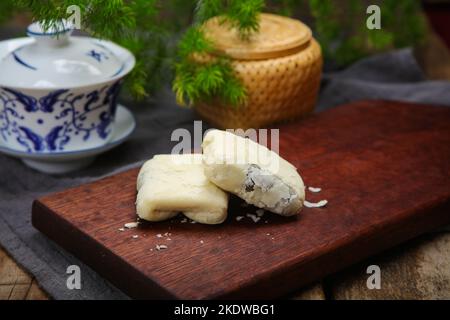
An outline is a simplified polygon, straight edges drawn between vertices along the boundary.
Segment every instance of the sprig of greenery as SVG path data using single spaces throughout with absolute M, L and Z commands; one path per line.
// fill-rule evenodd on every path
M 190 105 L 203 101 L 209 101 L 215 98 L 224 103 L 234 106 L 242 105 L 246 102 L 247 94 L 245 88 L 236 76 L 229 57 L 218 57 L 214 55 L 214 44 L 212 39 L 207 39 L 201 27 L 208 19 L 220 15 L 221 20 L 229 22 L 230 26 L 237 29 L 241 39 L 249 39 L 250 35 L 259 30 L 259 15 L 264 5 L 264 1 L 260 0 L 199 0 L 195 12 L 195 24 L 189 28 L 180 41 L 178 47 L 178 58 L 175 68 L 176 75 L 173 86 L 179 104 Z M 207 55 L 208 59 L 198 58 Z
M 225 19 L 230 21 L 231 25 L 239 31 L 239 35 L 244 39 L 248 39 L 252 33 L 259 31 L 259 13 L 263 10 L 264 6 L 264 0 L 230 0 L 229 3 L 228 10 L 225 11 Z
M 368 30 L 365 26 L 366 13 L 365 6 L 368 2 L 357 0 L 336 1 L 332 0 L 133 0 L 0 0 L 0 24 L 16 13 L 30 13 L 35 21 L 46 21 L 48 27 L 59 19 L 68 18 L 67 7 L 71 5 L 80 6 L 83 30 L 96 37 L 109 39 L 126 47 L 136 55 L 137 65 L 124 83 L 135 97 L 142 98 L 152 92 L 162 83 L 173 80 L 173 70 L 176 74 L 173 87 L 180 102 L 191 104 L 216 97 L 231 105 L 245 104 L 246 96 L 245 89 L 233 71 L 231 60 L 226 57 L 214 57 L 214 39 L 206 39 L 201 29 L 201 25 L 212 17 L 219 16 L 239 31 L 239 35 L 244 39 L 248 39 L 253 33 L 258 31 L 258 15 L 263 9 L 265 5 L 270 11 L 303 18 L 310 13 L 314 19 L 314 30 L 327 58 L 335 61 L 340 65 L 345 65 L 371 53 L 396 47 L 404 47 L 418 42 L 423 38 L 424 26 L 423 18 L 420 14 L 420 0 L 372 0 L 370 4 L 377 4 L 381 7 L 382 23 L 382 30 Z M 176 38 L 189 24 L 191 26 L 176 45 Z M 202 54 L 211 58 L 206 60 L 195 59 Z
M 213 63 L 202 63 L 193 61 L 189 62 L 181 62 L 176 64 L 176 78 L 173 84 L 173 89 L 176 94 L 177 101 L 180 105 L 193 104 L 200 102 L 210 101 L 217 99 L 233 106 L 237 106 L 245 103 L 246 96 L 246 92 L 240 81 L 236 77 L 230 62 L 227 58 L 217 57 Z

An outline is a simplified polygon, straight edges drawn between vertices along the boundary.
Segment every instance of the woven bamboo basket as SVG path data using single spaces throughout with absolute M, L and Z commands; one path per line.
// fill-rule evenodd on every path
M 285 17 L 269 14 L 261 14 L 260 27 L 260 32 L 248 41 L 241 40 L 236 31 L 220 21 L 216 18 L 209 20 L 204 27 L 207 37 L 214 40 L 218 55 L 222 54 L 232 58 L 232 65 L 237 76 L 241 80 L 247 91 L 247 100 L 244 105 L 236 106 L 225 105 L 218 101 L 196 104 L 195 108 L 202 118 L 218 128 L 260 128 L 278 122 L 295 119 L 308 114 L 314 109 L 320 85 L 322 66 L 322 56 L 320 46 L 312 36 L 311 30 L 305 25 L 299 21 Z

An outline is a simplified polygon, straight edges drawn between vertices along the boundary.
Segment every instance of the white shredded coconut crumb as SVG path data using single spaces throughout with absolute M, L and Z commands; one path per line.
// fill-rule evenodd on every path
M 167 232 L 163 234 L 165 235 L 163 236 L 168 237 L 169 233 Z
M 191 220 L 190 223 L 195 224 L 196 222 L 197 221 Z
M 169 241 L 172 239 L 170 238 L 165 239 Z
M 263 222 L 267 224 L 268 222 L 268 220 L 266 220 Z
M 238 221 L 240 221 L 245 217 L 241 216 L 237 216 L 236 219 L 236 221 L 240 222 Z
M 151 251 L 153 251 L 152 247 L 150 250 Z
M 136 235 L 133 235 L 132 238 L 134 239 L 136 239 L 140 236 Z
M 268 233 L 265 235 L 269 236 L 272 234 Z
M 308 187 L 308 190 L 314 193 L 322 192 L 320 191 L 323 189 L 319 188 L 313 187 Z
M 274 236 L 273 238 L 272 236 L 271 240 L 275 240 Z
M 169 248 L 165 245 L 158 245 L 157 243 L 156 248 L 158 251 Z
M 260 217 L 255 216 L 257 215 L 252 214 L 248 214 L 250 213 L 246 214 L 246 216 L 252 219 L 254 223 L 257 223 L 260 219 Z
M 310 208 L 320 208 L 326 206 L 328 202 L 327 200 L 322 200 L 316 203 L 312 203 L 307 201 L 304 202 L 305 207 Z
M 137 222 L 128 222 L 130 223 L 126 223 L 125 222 L 124 227 L 128 229 L 135 228 L 137 227 L 139 223 Z
M 180 221 L 182 223 L 186 223 L 187 221 L 187 219 L 185 218 Z
M 200 243 L 203 244 L 205 242 L 202 240 L 200 240 Z
M 117 230 L 121 231 L 125 231 L 125 229 L 124 228 L 120 228 Z
M 256 213 L 258 217 L 262 217 L 264 215 L 265 211 L 261 209 L 257 209 L 259 210 L 256 210 Z
M 163 236 L 161 234 L 157 234 L 156 237 L 161 238 Z

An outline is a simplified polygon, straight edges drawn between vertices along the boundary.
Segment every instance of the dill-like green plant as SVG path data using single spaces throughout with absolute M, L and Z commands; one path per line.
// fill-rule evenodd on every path
M 207 39 L 201 28 L 202 24 L 212 17 L 218 16 L 229 23 L 232 28 L 236 28 L 242 39 L 248 39 L 251 34 L 259 30 L 259 15 L 264 5 L 263 0 L 199 0 L 195 11 L 194 24 L 185 33 L 179 42 L 177 60 L 175 67 L 176 76 L 173 83 L 173 87 L 179 104 L 190 104 L 215 98 L 227 104 L 235 106 L 245 103 L 246 91 L 242 84 L 236 77 L 229 58 L 225 56 L 219 57 L 213 57 L 214 44 L 212 39 Z M 207 62 L 197 60 L 195 56 L 206 54 L 213 58 Z
M 326 58 L 334 60 L 340 65 L 345 65 L 369 54 L 390 48 L 402 47 L 417 43 L 423 37 L 424 25 L 420 4 L 418 0 L 257 0 L 0 0 L 0 23 L 4 23 L 16 13 L 29 13 L 35 21 L 46 21 L 47 28 L 60 19 L 68 18 L 67 7 L 77 5 L 81 10 L 81 25 L 83 30 L 96 37 L 109 39 L 126 47 L 135 54 L 138 63 L 124 84 L 135 97 L 145 97 L 161 84 L 171 80 L 179 102 L 185 104 L 194 104 L 198 102 L 217 98 L 228 104 L 235 106 L 245 103 L 246 97 L 245 89 L 235 75 L 229 57 L 217 57 L 207 62 L 199 62 L 194 56 L 204 54 L 214 57 L 214 39 L 207 39 L 201 29 L 202 24 L 212 17 L 219 16 L 237 30 L 242 39 L 248 39 L 251 34 L 258 31 L 259 24 L 258 15 L 263 9 L 273 12 L 308 20 L 314 30 L 314 34 L 322 46 Z M 369 3 L 381 6 L 382 22 L 382 30 L 368 30 L 365 25 L 366 8 Z

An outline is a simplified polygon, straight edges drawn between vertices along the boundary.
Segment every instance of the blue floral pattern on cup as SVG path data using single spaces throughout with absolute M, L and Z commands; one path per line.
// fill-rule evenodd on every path
M 93 58 L 98 62 L 102 62 L 102 59 L 106 59 L 107 60 L 109 59 L 108 55 L 104 52 L 96 51 L 94 48 L 87 53 L 87 55 Z
M 81 135 L 82 141 L 87 142 L 93 139 L 99 139 L 106 140 L 110 135 L 117 104 L 117 98 L 121 84 L 121 80 L 114 83 L 86 93 L 81 93 L 74 90 L 64 89 L 55 90 L 39 98 L 34 97 L 21 91 L 10 88 L 0 87 L 0 137 L 7 142 L 11 139 L 15 140 L 28 153 L 64 151 L 66 147 L 72 140 Z M 36 121 L 30 120 L 37 117 Z M 52 124 L 48 128 L 47 123 Z

